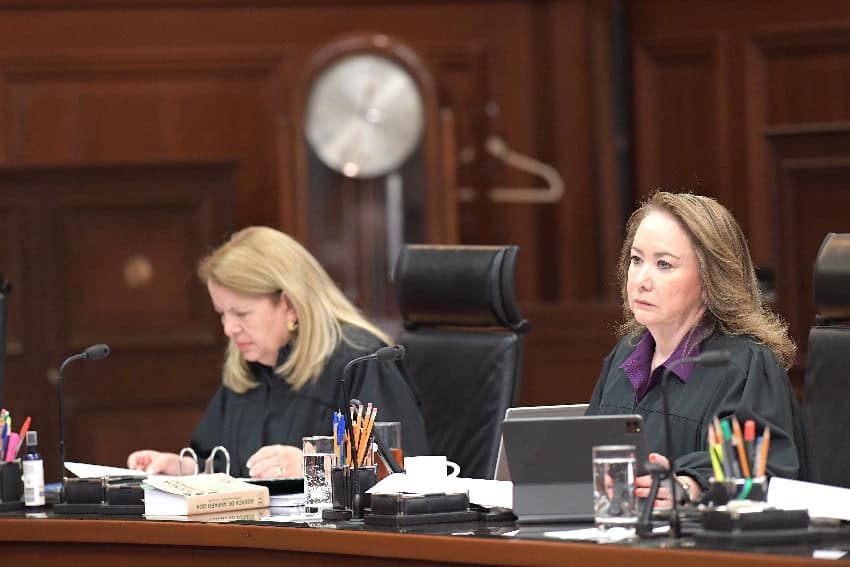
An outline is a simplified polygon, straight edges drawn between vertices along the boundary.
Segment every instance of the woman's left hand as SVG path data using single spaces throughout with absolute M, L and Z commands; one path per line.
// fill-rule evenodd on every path
M 672 507 L 671 483 L 669 481 L 661 482 L 654 505 L 655 508 L 663 509 Z M 701 492 L 699 484 L 692 478 L 685 476 L 677 476 L 673 475 L 673 482 L 680 484 L 687 484 L 688 488 L 688 497 L 693 500 L 699 499 Z M 637 497 L 644 498 L 648 498 L 653 478 L 649 475 L 643 475 L 636 478 L 635 482 L 636 488 L 635 492 Z M 668 459 L 663 455 L 656 453 L 649 453 L 649 462 L 659 464 L 669 470 L 670 465 Z
M 258 479 L 285 478 L 295 478 L 303 476 L 303 457 L 302 450 L 294 446 L 280 445 L 263 446 L 249 458 L 247 462 L 251 478 Z
M 654 505 L 655 508 L 670 508 L 672 505 L 670 487 L 670 483 L 666 481 L 660 485 Z M 651 475 L 636 476 L 635 483 L 636 488 L 635 493 L 638 498 L 647 498 L 649 495 L 652 479 Z M 649 453 L 649 461 L 660 465 L 669 470 L 669 460 L 663 455 L 656 453 Z

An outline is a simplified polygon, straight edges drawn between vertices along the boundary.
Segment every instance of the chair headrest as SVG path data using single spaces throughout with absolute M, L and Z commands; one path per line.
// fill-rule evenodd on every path
M 514 292 L 514 271 L 518 246 L 458 246 L 436 245 L 407 245 L 400 252 L 394 274 L 398 305 L 407 328 L 423 326 L 506 326 L 519 334 L 529 331 L 529 323 L 521 317 Z
M 850 233 L 829 233 L 822 243 L 816 258 L 814 272 L 814 299 L 818 315 L 825 324 L 831 321 L 850 321 Z

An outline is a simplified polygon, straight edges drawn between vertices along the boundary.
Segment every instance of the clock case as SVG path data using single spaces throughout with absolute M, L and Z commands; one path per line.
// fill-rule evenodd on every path
M 358 33 L 335 39 L 320 48 L 309 58 L 294 96 L 295 185 L 297 209 L 295 233 L 307 246 L 348 296 L 385 330 L 393 334 L 400 326 L 391 280 L 391 271 L 401 242 L 454 243 L 458 240 L 455 149 L 453 119 L 450 109 L 441 107 L 435 81 L 425 62 L 411 47 L 399 40 L 381 33 Z M 401 67 L 410 75 L 420 94 L 423 107 L 423 130 L 418 145 L 395 172 L 369 179 L 348 177 L 325 165 L 307 141 L 306 124 L 309 93 L 322 73 L 346 56 L 367 53 L 383 57 Z

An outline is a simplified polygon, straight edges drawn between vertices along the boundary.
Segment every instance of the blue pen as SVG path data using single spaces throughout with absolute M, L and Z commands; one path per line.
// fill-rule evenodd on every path
M 340 412 L 335 411 L 333 417 L 332 435 L 334 436 L 335 451 L 338 455 L 339 450 L 339 446 L 338 429 L 340 417 Z
M 9 421 L 4 421 L 3 425 L 2 436 L 2 447 L 0 447 L 0 460 L 5 459 L 5 455 L 8 441 L 9 425 Z
M 339 422 L 337 426 L 336 434 L 338 441 L 339 449 L 338 462 L 338 466 L 342 467 L 344 464 L 344 458 L 345 452 L 344 448 L 345 438 L 345 416 L 340 411 L 340 417 Z

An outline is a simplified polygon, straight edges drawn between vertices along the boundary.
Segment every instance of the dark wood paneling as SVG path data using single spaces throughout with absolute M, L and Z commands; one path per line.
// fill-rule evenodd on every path
M 681 38 L 649 41 L 638 44 L 635 54 L 635 93 L 637 141 L 636 158 L 638 195 L 645 196 L 660 187 L 671 190 L 686 187 L 711 196 L 720 196 L 728 191 L 728 179 L 724 146 L 721 142 L 725 137 L 727 87 L 725 63 L 726 43 L 722 36 L 707 35 L 703 37 L 686 36 Z M 701 151 L 697 151 L 696 139 L 702 144 Z
M 120 465 L 137 442 L 156 440 L 155 448 L 176 449 L 188 443 L 192 428 L 184 418 L 164 427 L 155 420 L 161 411 L 178 409 L 189 418 L 196 419 L 216 387 L 223 343 L 218 322 L 193 271 L 197 259 L 226 236 L 232 226 L 230 214 L 234 184 L 234 164 L 222 163 L 164 164 L 149 163 L 134 165 L 4 167 L 0 173 L 0 203 L 26 212 L 10 250 L 26 259 L 19 274 L 23 301 L 16 305 L 17 316 L 33 325 L 33 336 L 8 382 L 9 399 L 19 402 L 10 407 L 19 425 L 26 414 L 33 417 L 32 429 L 37 430 L 49 480 L 58 478 L 57 369 L 64 358 L 102 341 L 113 348 L 107 360 L 73 362 L 64 372 L 66 451 L 68 459 Z M 139 413 L 151 412 L 151 419 L 139 419 Z M 126 427 L 112 427 L 123 419 Z
M 567 304 L 557 305 L 537 304 L 523 305 L 523 315 L 532 323 L 532 330 L 526 339 L 524 376 L 520 396 L 521 405 L 545 405 L 555 403 L 575 403 L 588 401 L 601 371 L 602 361 L 611 350 L 618 339 L 614 332 L 614 324 L 622 315 L 621 307 L 615 305 L 591 302 L 586 304 Z
M 850 123 L 842 123 L 772 128 L 767 131 L 774 167 L 777 209 L 776 225 L 777 289 L 777 307 L 789 322 L 792 335 L 799 347 L 797 368 L 804 369 L 807 355 L 806 343 L 809 329 L 815 322 L 815 309 L 813 291 L 813 266 L 819 247 L 828 232 L 850 232 Z

